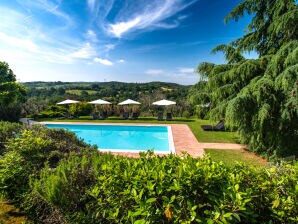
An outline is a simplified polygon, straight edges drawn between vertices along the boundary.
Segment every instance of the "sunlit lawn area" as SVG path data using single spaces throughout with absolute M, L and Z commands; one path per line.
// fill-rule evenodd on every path
M 173 121 L 159 121 L 154 117 L 140 117 L 136 120 L 122 120 L 117 117 L 110 117 L 105 120 L 93 120 L 88 116 L 83 116 L 78 119 L 40 119 L 40 121 L 44 121 L 67 122 L 88 122 L 111 123 L 141 123 L 164 124 L 187 124 L 190 128 L 196 137 L 199 142 L 217 142 L 234 143 L 239 141 L 237 133 L 228 131 L 221 132 L 215 131 L 203 131 L 200 125 L 211 124 L 211 122 L 207 120 L 196 119 L 174 118 Z
M 205 149 L 205 153 L 210 156 L 213 160 L 218 162 L 222 161 L 225 165 L 230 166 L 234 165 L 237 162 L 241 162 L 248 165 L 260 167 L 262 166 L 266 166 L 268 163 L 263 159 L 259 157 L 253 153 L 245 150 L 225 149 Z

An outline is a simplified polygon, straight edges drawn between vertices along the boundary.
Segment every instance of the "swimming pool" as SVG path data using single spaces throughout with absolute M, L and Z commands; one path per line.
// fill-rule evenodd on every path
M 175 152 L 171 128 L 170 126 L 162 126 L 124 125 L 80 124 L 54 124 L 46 123 L 45 125 L 50 128 L 62 128 L 67 129 L 75 133 L 78 137 L 82 139 L 87 143 L 92 145 L 96 145 L 100 151 L 123 152 L 138 152 L 147 150 L 152 149 L 157 153 L 167 154 Z

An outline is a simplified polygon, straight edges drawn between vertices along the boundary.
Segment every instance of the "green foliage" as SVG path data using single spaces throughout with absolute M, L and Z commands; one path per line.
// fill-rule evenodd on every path
M 239 51 L 249 51 L 254 50 L 258 52 L 261 56 L 271 54 L 275 54 L 282 46 L 290 41 L 297 40 L 298 36 L 298 27 L 297 23 L 298 19 L 298 12 L 296 0 L 245 0 L 236 7 L 225 19 L 226 22 L 232 19 L 237 21 L 246 14 L 252 15 L 252 20 L 248 26 L 246 35 L 232 42 L 232 46 L 236 47 Z
M 24 127 L 21 125 L 17 123 L 13 123 L 2 121 L 0 121 L 0 155 L 2 154 L 5 149 L 5 145 L 10 138 L 17 137 Z
M 247 0 L 239 4 L 227 17 L 226 20 L 233 19 L 237 20 L 247 13 L 252 15 L 252 19 L 248 27 L 248 33 L 243 37 L 227 45 L 221 45 L 215 48 L 212 52 L 223 51 L 226 57 L 227 64 L 217 65 L 205 62 L 200 64 L 197 70 L 207 82 L 203 89 L 191 92 L 190 98 L 196 99 L 197 104 L 206 102 L 205 99 L 209 99 L 210 107 L 207 116 L 214 120 L 225 118 L 228 126 L 237 126 L 242 143 L 249 144 L 251 150 L 272 158 L 298 154 L 296 142 L 298 142 L 298 82 L 298 43 L 297 39 L 298 29 L 298 23 L 293 22 L 298 20 L 298 10 L 296 2 L 292 0 L 281 1 L 273 0 Z M 257 59 L 245 59 L 240 53 L 256 50 L 261 56 Z
M 28 88 L 28 99 L 35 103 L 26 104 L 24 110 L 29 114 L 38 113 L 43 110 L 45 106 L 52 105 L 67 98 L 86 102 L 98 99 L 103 99 L 116 104 L 123 100 L 130 98 L 138 101 L 142 103 L 139 107 L 139 112 L 145 116 L 157 116 L 157 112 L 158 108 L 155 106 L 151 106 L 152 102 L 166 98 L 177 102 L 177 104 L 172 112 L 176 116 L 182 116 L 184 111 L 189 111 L 192 115 L 192 107 L 187 105 L 186 96 L 190 87 L 172 83 L 157 82 L 143 83 L 103 82 L 28 82 L 23 84 Z M 108 110 L 110 116 L 111 115 L 119 116 L 123 107 L 114 107 Z M 88 105 L 84 110 L 78 112 L 84 115 L 90 115 Z M 73 114 L 76 115 L 77 109 L 83 109 L 81 108 L 73 108 Z M 70 107 L 76 107 L 79 105 L 76 104 Z M 32 113 L 32 107 L 35 111 Z
M 62 117 L 67 113 L 67 109 L 65 107 L 56 105 L 52 105 L 48 107 L 47 108 L 47 109 L 40 113 L 38 115 L 39 118 L 57 118 Z
M 21 111 L 21 106 L 20 104 L 24 103 L 26 100 L 26 92 L 24 87 L 20 84 L 15 82 L 16 81 L 15 76 L 12 71 L 9 67 L 7 63 L 3 62 L 0 62 L 0 120 L 17 121 L 20 115 Z
M 29 190 L 29 178 L 34 178 L 38 176 L 40 171 L 47 164 L 48 167 L 52 168 L 56 167 L 59 161 L 63 158 L 67 157 L 71 154 L 79 154 L 86 150 L 87 145 L 80 140 L 79 141 L 73 133 L 62 130 L 49 129 L 42 127 L 36 126 L 29 130 L 25 129 L 19 137 L 12 138 L 5 144 L 6 150 L 0 158 L 0 189 L 1 193 L 12 199 L 17 199 Z
M 11 82 L 15 82 L 16 80 L 16 78 L 13 72 L 9 67 L 9 65 L 5 62 L 1 62 L 0 60 L 0 83 Z
M 284 156 L 298 153 L 296 143 L 298 140 L 298 112 L 297 98 L 298 62 L 298 57 L 293 57 L 298 52 L 298 41 L 294 41 L 286 45 L 277 52 L 269 62 L 263 76 L 252 80 L 247 86 L 240 91 L 241 92 L 229 102 L 226 112 L 227 121 L 239 127 L 240 135 L 243 141 L 249 143 L 253 150 L 262 153 L 270 155 Z
M 93 107 L 92 105 L 87 103 L 88 102 L 79 102 L 81 103 L 72 104 L 70 107 L 70 113 L 74 115 L 81 116 L 83 116 L 90 115 L 92 111 Z
M 27 197 L 31 199 L 29 205 L 31 214 L 37 221 L 41 221 L 39 214 L 46 215 L 45 211 L 59 210 L 58 218 L 63 214 L 63 219 L 73 223 L 271 223 L 297 223 L 297 195 L 298 191 L 297 184 L 298 163 L 293 166 L 289 165 L 283 165 L 268 169 L 262 168 L 257 169 L 239 164 L 228 168 L 220 162 L 214 162 L 210 159 L 195 159 L 187 156 L 183 158 L 173 155 L 165 157 L 154 156 L 149 152 L 141 155 L 140 159 L 127 158 L 98 153 L 92 156 L 74 157 L 61 161 L 56 169 L 44 169 L 41 173 L 40 178 L 34 181 L 32 193 Z M 55 220 L 55 212 L 46 214 Z M 40 201 L 44 203 L 40 206 Z

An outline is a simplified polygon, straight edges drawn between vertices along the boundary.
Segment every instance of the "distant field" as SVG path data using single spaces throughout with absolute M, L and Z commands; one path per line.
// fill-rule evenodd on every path
M 86 91 L 89 95 L 93 95 L 97 93 L 97 91 L 93 90 L 66 90 L 66 93 L 78 95 L 82 95 L 81 94 L 82 91 Z

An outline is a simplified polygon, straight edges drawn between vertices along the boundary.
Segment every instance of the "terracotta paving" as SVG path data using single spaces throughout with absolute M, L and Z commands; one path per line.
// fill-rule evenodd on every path
M 167 126 L 171 126 L 176 154 L 181 155 L 185 152 L 194 157 L 203 157 L 204 153 L 204 149 L 208 148 L 219 149 L 233 149 L 237 150 L 244 149 L 246 146 L 234 143 L 206 143 L 198 142 L 196 138 L 189 127 L 185 124 L 166 124 Z M 137 123 L 139 124 L 131 123 L 114 123 L 111 125 L 147 125 L 165 126 L 165 124 L 145 124 Z M 126 153 L 118 152 L 112 154 L 131 157 L 138 157 L 138 153 Z M 77 123 L 75 122 L 45 122 L 48 123 Z M 80 124 L 93 124 L 88 122 L 80 122 Z M 108 125 L 108 123 L 105 123 L 101 125 Z M 94 123 L 98 125 L 100 123 Z
M 195 157 L 203 157 L 204 151 L 204 150 L 200 145 L 196 138 L 188 126 L 184 124 L 170 124 L 170 125 L 172 129 L 173 136 L 175 148 L 178 155 L 180 155 L 184 152 L 186 152 L 192 156 Z

